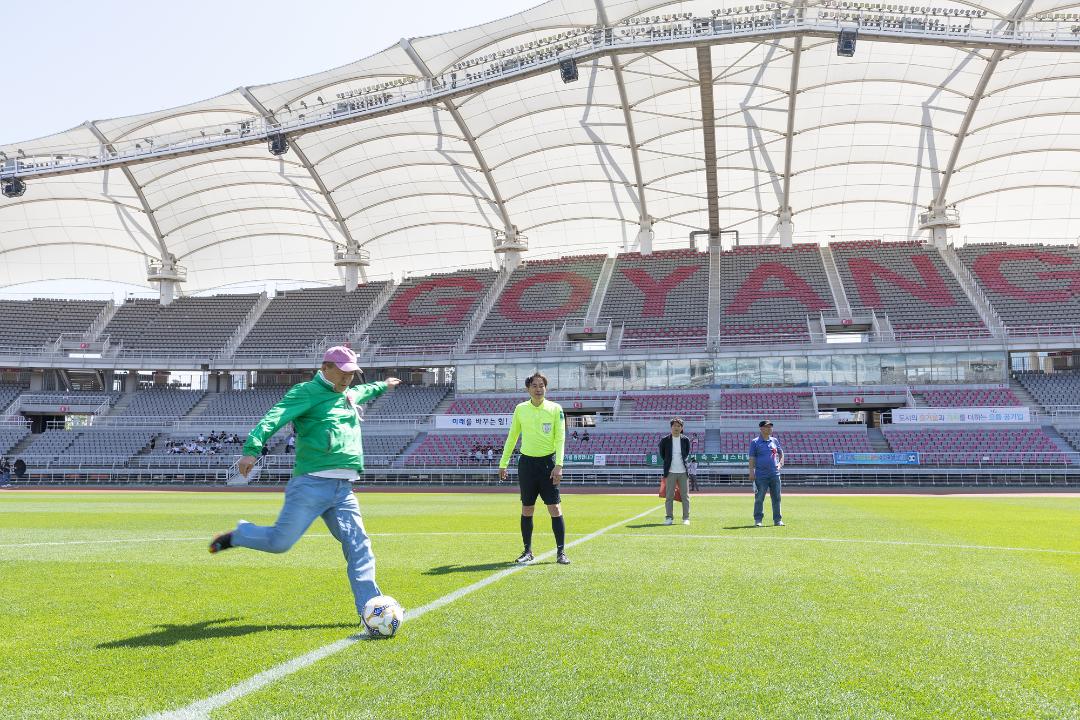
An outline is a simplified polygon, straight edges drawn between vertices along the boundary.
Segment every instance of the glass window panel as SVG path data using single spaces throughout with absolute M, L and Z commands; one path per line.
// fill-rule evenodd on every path
M 759 358 L 737 358 L 736 363 L 736 383 L 738 386 L 745 387 L 757 385 L 760 377 L 760 362 Z
M 517 365 L 505 364 L 500 364 L 495 367 L 495 390 L 500 391 L 511 391 L 518 389 L 517 369 Z
M 881 383 L 887 385 L 900 385 L 907 384 L 906 367 L 905 357 L 901 354 L 886 354 L 880 356 L 880 367 Z
M 646 387 L 646 362 L 642 360 L 628 361 L 625 363 L 626 369 L 626 375 L 624 379 L 624 389 L 633 390 L 644 390 Z
M 723 387 L 731 387 L 736 385 L 736 374 L 737 364 L 735 358 L 719 358 L 713 363 L 714 384 Z
M 583 367 L 583 376 L 582 389 L 589 390 L 599 390 L 603 389 L 603 377 L 604 369 L 602 363 L 586 363 Z
M 690 360 L 673 359 L 669 361 L 669 379 L 670 387 L 689 387 L 691 378 L 690 369 Z
M 955 353 L 936 353 L 932 355 L 932 370 L 933 382 L 938 383 L 953 383 L 957 381 L 957 357 Z
M 475 391 L 474 372 L 474 366 L 458 366 L 455 370 L 455 380 L 454 384 L 456 392 L 461 393 L 466 393 Z
M 694 387 L 704 387 L 711 384 L 712 372 L 712 361 L 705 359 L 693 359 L 691 362 L 691 385 Z
M 574 390 L 578 390 L 582 387 L 581 380 L 581 366 L 577 363 L 560 363 L 558 367 L 559 388 L 566 391 Z
M 910 384 L 922 384 L 933 383 L 932 374 L 931 355 L 926 353 L 910 353 L 905 356 L 907 367 L 907 382 Z
M 1005 374 L 1006 362 L 1005 353 L 984 352 L 986 353 L 969 353 L 972 357 L 968 362 L 968 368 L 969 380 L 979 382 L 1003 382 L 1007 379 Z
M 626 372 L 626 365 L 622 362 L 604 362 L 604 367 L 603 390 L 610 390 L 619 391 L 624 389 L 624 380 Z
M 649 360 L 646 365 L 647 379 L 647 384 L 649 388 L 664 388 L 669 386 L 668 381 L 668 360 Z
M 831 358 L 832 376 L 833 385 L 852 385 L 857 384 L 856 368 L 855 363 L 855 356 L 849 355 L 836 355 Z
M 882 372 L 881 365 L 881 357 L 877 355 L 860 355 L 856 357 L 856 371 L 858 384 L 880 384 Z
M 562 389 L 559 384 L 558 364 L 541 364 L 538 369 L 541 373 L 547 377 L 549 381 L 549 386 L 553 389 Z
M 784 384 L 784 358 L 780 357 L 766 357 L 760 359 L 760 384 L 768 386 L 776 386 Z
M 811 385 L 828 385 L 832 384 L 832 378 L 830 356 L 809 356 L 807 359 L 807 368 L 808 380 Z
M 519 389 L 524 391 L 526 380 L 538 370 L 537 366 L 532 364 L 524 365 L 519 364 L 517 367 L 517 380 L 515 389 Z
M 784 357 L 784 380 L 785 384 L 795 386 L 804 386 L 808 385 L 807 360 L 805 356 Z
M 486 365 L 475 366 L 475 389 L 478 391 L 494 391 L 496 388 L 496 370 L 494 366 Z

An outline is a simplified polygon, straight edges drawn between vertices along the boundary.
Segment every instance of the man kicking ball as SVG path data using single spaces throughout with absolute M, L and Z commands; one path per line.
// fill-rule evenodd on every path
M 366 602 L 381 593 L 375 581 L 375 559 L 351 485 L 364 470 L 359 406 L 380 396 L 401 383 L 396 377 L 351 388 L 349 384 L 358 370 L 355 353 L 347 347 L 337 346 L 325 351 L 321 369 L 312 380 L 293 386 L 279 403 L 270 409 L 248 436 L 237 468 L 245 478 L 256 463 L 266 442 L 283 426 L 293 422 L 297 439 L 293 475 L 286 487 L 284 504 L 274 526 L 260 526 L 241 520 L 234 530 L 215 537 L 208 548 L 211 554 L 235 547 L 244 547 L 271 553 L 283 553 L 293 546 L 317 517 L 321 517 L 334 537 L 341 543 L 358 614 L 362 612 Z

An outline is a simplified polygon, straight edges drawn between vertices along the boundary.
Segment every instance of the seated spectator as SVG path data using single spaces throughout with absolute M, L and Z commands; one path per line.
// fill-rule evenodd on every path
M 577 430 L 574 430 L 571 434 L 572 439 L 577 440 L 581 437 L 580 436 Z
M 15 460 L 14 467 L 15 478 L 21 480 L 26 478 L 26 466 L 25 461 L 21 458 Z

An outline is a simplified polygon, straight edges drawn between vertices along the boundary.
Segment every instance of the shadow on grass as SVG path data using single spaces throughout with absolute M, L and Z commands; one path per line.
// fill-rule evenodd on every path
M 99 649 L 154 647 L 167 647 L 190 641 L 238 637 L 266 631 L 293 631 L 327 629 L 358 629 L 358 623 L 313 624 L 225 625 L 242 618 L 224 618 L 188 624 L 158 624 L 156 630 L 132 637 L 103 643 L 95 646 Z
M 629 529 L 639 529 L 657 527 L 666 527 L 665 523 L 661 522 L 655 522 L 653 523 L 644 523 L 633 525 L 626 525 L 625 527 Z
M 462 565 L 452 564 L 439 566 L 431 568 L 423 572 L 424 575 L 442 575 L 460 572 L 476 572 L 493 571 L 507 568 L 517 566 L 517 563 L 512 561 L 497 562 L 468 565 Z
M 750 525 L 730 526 L 724 526 L 723 529 L 727 530 L 750 529 L 756 529 L 758 526 L 751 524 Z

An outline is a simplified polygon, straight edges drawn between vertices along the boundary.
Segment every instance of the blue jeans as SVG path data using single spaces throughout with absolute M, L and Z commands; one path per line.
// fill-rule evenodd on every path
M 763 504 L 766 491 L 770 494 L 772 509 L 773 523 L 781 522 L 781 481 L 780 476 L 768 478 L 755 478 L 754 522 L 762 522 L 764 515 Z
M 317 517 L 321 517 L 332 534 L 341 544 L 347 565 L 347 573 L 359 615 L 368 599 L 381 594 L 375 580 L 375 559 L 369 538 L 365 531 L 357 500 L 348 481 L 305 475 L 294 477 L 288 482 L 285 493 L 285 502 L 274 526 L 260 526 L 241 520 L 233 532 L 231 541 L 233 545 L 273 553 L 283 553 L 293 546 Z

